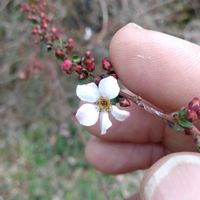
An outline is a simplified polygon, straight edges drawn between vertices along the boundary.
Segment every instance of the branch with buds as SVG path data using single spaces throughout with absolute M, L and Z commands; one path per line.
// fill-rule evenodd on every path
M 139 96 L 135 94 L 130 95 L 120 90 L 118 83 L 118 77 L 109 58 L 103 58 L 101 64 L 104 73 L 98 75 L 95 73 L 97 65 L 96 60 L 93 56 L 91 51 L 87 50 L 81 54 L 77 54 L 75 48 L 75 43 L 73 38 L 63 39 L 59 31 L 53 24 L 47 13 L 48 9 L 48 5 L 46 0 L 38 0 L 36 1 L 29 1 L 32 3 L 22 3 L 20 10 L 26 15 L 28 20 L 32 22 L 33 26 L 31 33 L 35 38 L 35 44 L 41 44 L 45 45 L 48 52 L 53 52 L 55 58 L 59 61 L 60 69 L 67 75 L 73 75 L 80 80 L 84 80 L 87 84 L 77 85 L 76 93 L 80 100 L 87 102 L 80 107 L 76 113 L 76 117 L 80 124 L 87 126 L 91 126 L 95 124 L 99 118 L 101 134 L 106 134 L 107 130 L 113 125 L 109 118 L 109 113 L 111 113 L 114 118 L 119 121 L 123 121 L 130 116 L 129 112 L 119 108 L 120 107 L 129 107 L 133 103 L 148 112 L 162 119 L 172 128 L 177 131 L 181 131 L 192 136 L 196 143 L 198 149 L 200 152 L 200 132 L 194 124 L 200 117 L 200 100 L 194 97 L 187 107 L 182 108 L 176 112 L 166 114 L 155 109 L 149 105 Z M 26 80 L 31 74 L 31 70 L 26 69 L 19 74 L 19 79 Z M 37 70 L 41 70 L 41 67 L 37 67 Z

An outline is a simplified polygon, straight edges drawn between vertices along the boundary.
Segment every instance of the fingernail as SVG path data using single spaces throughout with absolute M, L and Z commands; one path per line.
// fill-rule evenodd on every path
M 136 29 L 144 29 L 142 27 L 137 24 L 133 23 L 130 23 L 125 26 Z
M 147 200 L 195 200 L 199 199 L 200 177 L 200 156 L 191 155 L 179 155 L 173 156 L 161 165 L 159 169 L 155 171 L 155 172 L 150 178 L 147 182 L 144 187 L 144 199 Z

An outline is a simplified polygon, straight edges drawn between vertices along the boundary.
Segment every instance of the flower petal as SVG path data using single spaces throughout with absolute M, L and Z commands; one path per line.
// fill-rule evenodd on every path
M 101 112 L 100 115 L 100 125 L 101 133 L 102 135 L 106 134 L 107 130 L 108 129 L 112 126 L 112 122 L 110 121 L 108 112 Z
M 80 124 L 84 125 L 85 126 L 90 126 L 94 125 L 97 121 L 99 116 L 99 112 L 96 105 L 92 104 L 83 104 L 78 110 L 76 114 L 76 117 Z
M 77 85 L 76 92 L 77 96 L 83 101 L 86 101 L 92 103 L 96 102 L 100 97 L 99 89 L 98 88 L 96 84 L 92 82 L 92 83 L 81 85 Z
M 118 86 L 117 78 L 116 80 L 113 76 L 109 76 L 109 77 L 102 79 L 99 84 L 99 91 L 101 95 L 101 96 L 105 97 L 109 99 L 113 99 L 118 96 L 118 95 L 120 91 L 119 84 Z
M 115 119 L 119 121 L 123 121 L 129 117 L 130 115 L 130 113 L 129 112 L 124 110 L 120 110 L 117 106 L 111 106 L 111 113 Z

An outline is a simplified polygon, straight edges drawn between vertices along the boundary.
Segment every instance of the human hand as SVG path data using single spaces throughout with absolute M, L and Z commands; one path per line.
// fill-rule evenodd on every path
M 106 135 L 100 135 L 98 125 L 89 128 L 90 132 L 95 135 L 99 139 L 92 139 L 88 144 L 86 148 L 86 157 L 98 170 L 112 174 L 118 174 L 130 172 L 139 169 L 145 169 L 153 166 L 145 176 L 141 189 L 141 195 L 131 198 L 135 200 L 143 199 L 164 200 L 193 200 L 198 199 L 196 187 L 200 186 L 200 171 L 196 170 L 196 164 L 186 163 L 182 160 L 178 171 L 173 170 L 174 174 L 170 177 L 168 172 L 162 180 L 168 180 L 168 184 L 157 190 L 155 195 L 150 196 L 144 192 L 148 182 L 162 166 L 168 166 L 165 164 L 169 158 L 165 157 L 160 161 L 155 164 L 154 163 L 164 156 L 173 152 L 190 151 L 194 152 L 196 149 L 192 137 L 172 130 L 160 119 L 155 117 L 134 105 L 127 109 L 130 111 L 131 115 L 126 121 L 120 123 L 113 120 L 113 125 L 108 131 Z M 195 96 L 200 97 L 199 81 L 200 73 L 200 47 L 196 45 L 186 41 L 161 33 L 143 29 L 133 24 L 129 24 L 116 33 L 111 43 L 110 50 L 111 59 L 116 71 L 124 85 L 131 91 L 141 96 L 161 110 L 169 113 L 178 110 L 189 102 Z M 197 159 L 200 166 L 200 156 L 196 153 L 190 153 L 190 161 Z M 170 160 L 178 163 L 177 158 L 183 155 L 182 152 L 179 156 L 171 154 Z M 179 181 L 179 180 L 186 180 L 189 185 Z M 165 171 L 170 168 L 166 167 Z M 182 173 L 187 170 L 187 173 Z M 173 186 L 167 187 L 171 184 Z

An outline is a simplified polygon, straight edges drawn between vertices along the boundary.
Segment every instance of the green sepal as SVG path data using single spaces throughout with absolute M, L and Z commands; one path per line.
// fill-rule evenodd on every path
M 119 101 L 119 99 L 117 98 L 115 98 L 111 100 L 111 104 L 114 105 L 116 105 Z
M 186 120 L 186 110 L 185 109 L 181 110 L 179 113 L 178 111 L 178 117 L 177 115 L 178 119 L 178 120 L 182 121 Z
M 187 113 L 186 109 L 184 109 L 180 111 L 177 116 L 178 124 L 184 128 L 188 128 L 192 126 L 193 124 L 189 121 L 186 119 L 186 113 Z
M 177 124 L 174 124 L 173 129 L 177 131 L 183 131 L 185 129 L 183 128 Z

